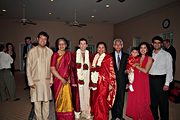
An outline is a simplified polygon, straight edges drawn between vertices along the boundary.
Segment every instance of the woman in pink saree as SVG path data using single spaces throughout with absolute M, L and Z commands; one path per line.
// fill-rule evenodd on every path
M 69 80 L 71 69 L 70 71 L 71 53 L 68 51 L 66 51 L 67 45 L 67 40 L 64 38 L 60 38 L 56 40 L 56 46 L 57 46 L 59 50 L 52 55 L 51 62 L 51 71 L 54 76 L 54 90 L 55 106 L 56 116 L 57 120 L 74 120 L 74 112 L 72 104 L 72 98 L 70 84 L 68 81 Z

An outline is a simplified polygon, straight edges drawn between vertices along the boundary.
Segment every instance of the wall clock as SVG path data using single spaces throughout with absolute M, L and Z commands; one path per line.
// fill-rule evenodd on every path
M 168 19 L 164 19 L 162 23 L 162 27 L 165 29 L 169 27 L 170 25 L 170 20 Z

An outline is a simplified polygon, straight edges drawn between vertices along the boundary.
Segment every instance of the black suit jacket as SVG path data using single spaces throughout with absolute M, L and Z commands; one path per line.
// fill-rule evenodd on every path
M 116 55 L 115 57 L 115 52 L 116 51 L 112 52 L 112 56 L 114 61 L 114 68 L 116 75 L 117 89 L 120 87 L 121 88 L 125 89 L 125 87 L 128 82 L 128 78 L 126 72 L 125 74 L 126 67 L 128 60 L 129 55 L 126 53 L 122 51 L 122 53 L 120 65 L 120 69 L 118 70 L 116 63 L 116 57 L 115 59 Z
M 168 48 L 169 49 L 165 48 L 165 51 L 169 52 L 171 54 L 173 61 L 173 77 L 175 74 L 175 69 L 176 65 L 175 67 L 176 59 L 176 50 L 172 45 Z

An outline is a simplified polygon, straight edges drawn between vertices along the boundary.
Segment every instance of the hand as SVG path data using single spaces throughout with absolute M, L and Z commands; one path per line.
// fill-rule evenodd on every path
M 141 65 L 138 63 L 136 63 L 132 66 L 135 67 Z
M 126 68 L 125 73 L 129 74 L 130 72 L 131 71 L 127 69 Z
M 77 84 L 72 84 L 73 87 L 77 87 Z
M 53 84 L 54 83 L 50 83 L 50 88 Z
M 111 91 L 113 87 L 111 86 L 113 85 L 109 85 L 109 91 Z
M 164 84 L 163 91 L 168 91 L 169 90 L 169 86 L 165 85 Z
M 61 80 L 63 84 L 66 84 L 68 82 L 64 79 Z
M 126 84 L 126 89 L 125 87 L 126 91 L 129 87 L 129 84 Z
M 35 87 L 35 84 L 34 84 L 30 86 L 30 88 L 35 89 L 36 85 Z

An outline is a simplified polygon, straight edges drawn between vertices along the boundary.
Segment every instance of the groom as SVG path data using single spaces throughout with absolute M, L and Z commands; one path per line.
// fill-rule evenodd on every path
M 72 67 L 72 74 L 71 78 L 72 84 L 71 82 L 72 88 L 72 92 L 73 100 L 74 104 L 73 102 L 75 113 L 75 118 L 80 119 L 78 118 L 83 117 L 87 119 L 90 119 L 91 115 L 90 114 L 90 91 L 89 87 L 90 75 L 90 58 L 89 51 L 85 49 L 89 46 L 88 45 L 87 41 L 85 38 L 81 38 L 79 41 L 79 48 L 73 55 L 72 60 L 73 58 Z

